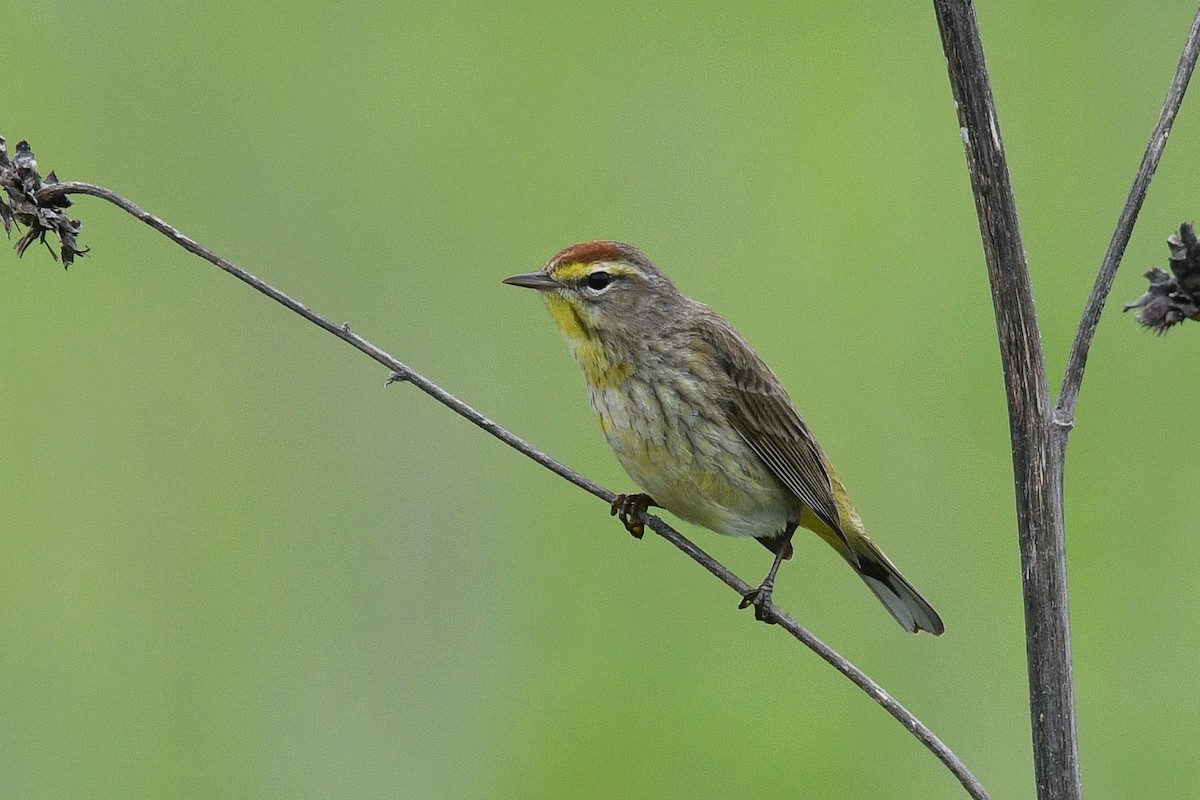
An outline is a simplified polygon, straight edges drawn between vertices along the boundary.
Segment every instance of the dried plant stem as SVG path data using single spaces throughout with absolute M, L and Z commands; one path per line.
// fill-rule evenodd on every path
M 1033 295 L 1010 180 L 973 5 L 969 0 L 934 0 L 970 174 L 991 288 L 1008 403 L 1017 507 L 1018 538 L 1022 564 L 1030 704 L 1037 789 L 1040 800 L 1080 800 L 1082 795 L 1078 758 L 1067 585 L 1062 485 L 1063 450 L 1054 448 L 1050 433 L 1052 409 Z
M 100 186 L 77 181 L 46 185 L 38 194 L 38 202 L 45 202 L 63 195 L 86 194 L 106 200 L 146 223 L 190 252 L 217 266 L 359 350 L 391 371 L 388 383 L 403 381 L 411 384 L 471 422 L 556 474 L 608 503 L 613 501 L 615 494 L 574 471 L 486 417 L 453 395 L 352 331 L 349 325 L 336 323 L 181 233 L 177 229 L 118 194 Z M 990 795 L 962 761 L 923 723 L 860 669 L 831 648 L 773 603 L 769 603 L 764 610 L 767 620 L 779 626 L 848 678 L 897 720 L 944 764 L 975 800 L 988 800 Z M 647 515 L 647 526 L 678 548 L 741 596 L 753 588 L 658 517 Z
M 1103 309 L 1151 182 L 1167 143 L 1169 135 L 1200 53 L 1200 8 L 1193 21 L 1173 79 L 1157 121 L 1088 300 L 1070 353 L 1055 411 L 1055 420 L 1062 438 L 1066 439 L 1074 423 L 1074 416 L 1089 351 Z
M 1032 733 L 1037 796 L 1042 800 L 1081 800 L 1082 794 L 1075 711 L 1066 561 L 1063 492 L 1065 453 L 1090 344 L 1126 245 L 1200 50 L 1200 16 L 1198 12 L 1161 114 L 1087 305 L 1069 358 L 1057 407 L 1052 407 L 1029 273 L 973 3 L 968 0 L 934 0 L 975 198 L 995 310 L 1009 410 L 1024 598 Z

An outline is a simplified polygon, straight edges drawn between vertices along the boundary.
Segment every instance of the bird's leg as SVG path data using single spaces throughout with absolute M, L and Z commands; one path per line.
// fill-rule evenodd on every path
M 771 602 L 775 578 L 782 561 L 792 555 L 791 539 L 797 527 L 797 523 L 789 522 L 782 535 L 777 539 L 772 541 L 776 551 L 774 560 L 768 574 L 759 587 L 744 594 L 738 608 L 743 609 L 751 605 L 755 606 L 755 616 L 757 620 L 771 623 L 775 620 L 767 618 L 766 607 Z
M 645 525 L 643 516 L 649 507 L 660 507 L 648 494 L 617 494 L 611 506 L 611 515 L 618 517 L 628 532 L 638 539 L 643 538 Z

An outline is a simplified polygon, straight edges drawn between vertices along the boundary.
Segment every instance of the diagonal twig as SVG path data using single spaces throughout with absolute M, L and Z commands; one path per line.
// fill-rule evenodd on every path
M 190 252 L 217 266 L 362 352 L 391 371 L 388 382 L 407 382 L 498 439 L 570 482 L 610 504 L 615 494 L 576 472 L 488 418 L 405 364 L 352 331 L 348 323 L 336 323 L 185 235 L 169 224 L 109 189 L 84 182 L 65 182 L 45 185 L 35 195 L 39 203 L 50 203 L 72 194 L 87 194 L 106 200 L 149 225 Z M 765 620 L 776 624 L 844 675 L 889 713 L 942 762 L 975 800 L 990 800 L 990 795 L 965 764 L 929 728 L 864 672 L 830 647 L 772 602 L 764 607 Z M 750 585 L 658 517 L 647 515 L 646 522 L 649 527 L 742 596 L 751 589 Z
M 1200 9 L 1197 9 L 1181 57 L 1158 120 L 1152 134 L 1086 305 L 1068 360 L 1055 412 L 1055 421 L 1065 436 L 1074 424 L 1074 415 L 1090 348 L 1103 309 L 1150 184 L 1162 155 L 1200 52 Z

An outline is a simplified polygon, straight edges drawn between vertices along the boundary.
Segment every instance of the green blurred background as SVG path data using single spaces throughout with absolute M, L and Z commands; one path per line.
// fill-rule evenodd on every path
M 871 531 L 947 619 L 944 638 L 906 636 L 838 558 L 811 536 L 781 574 L 778 601 L 908 704 L 1002 797 L 1032 797 L 1022 618 L 1007 423 L 990 300 L 954 109 L 930 4 L 538 4 L 215 4 L 108 2 L 29 6 L 8 41 L 4 137 L 31 140 L 44 170 L 109 186 L 375 342 L 524 437 L 613 489 L 629 488 L 590 415 L 577 369 L 537 298 L 498 283 L 576 241 L 611 237 L 638 243 L 688 292 L 727 316 L 777 369 L 841 470 Z M 405 386 L 383 389 L 384 369 L 98 200 L 79 201 L 89 255 L 66 274 L 36 247 L 24 260 L 0 253 L 0 542 L 0 793 L 9 798 L 167 798 L 962 797 L 958 784 L 900 726 L 815 656 L 736 609 L 736 596 L 655 537 L 635 544 L 595 501 Z M 1192 487 L 1199 477 L 1185 410 L 1200 393 L 1195 324 L 1157 340 L 1118 309 L 1143 291 L 1142 271 L 1166 261 L 1165 235 L 1196 213 L 1194 164 L 1200 132 L 1195 96 L 1184 106 L 1095 342 L 1068 465 L 1067 509 L 1084 784 L 1095 797 L 1164 797 L 1200 783 L 1200 701 L 1194 691 L 1200 563 Z M 1056 388 L 1078 317 L 1177 61 L 1193 9 L 1187 2 L 1111 2 L 985 4 L 981 21 L 1034 277 L 1052 384 Z M 751 580 L 769 566 L 762 548 L 685 527 L 685 533 Z

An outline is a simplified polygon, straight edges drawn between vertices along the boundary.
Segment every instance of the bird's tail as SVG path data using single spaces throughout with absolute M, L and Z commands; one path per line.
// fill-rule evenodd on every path
M 902 627 L 913 633 L 924 630 L 939 636 L 944 632 L 944 624 L 936 611 L 912 585 L 870 538 L 863 534 L 850 537 L 850 543 L 857 562 L 847 559 L 868 586 Z
M 835 470 L 827 465 L 839 512 L 843 537 L 834 536 L 831 531 L 814 529 L 845 558 L 902 627 L 913 633 L 923 629 L 937 636 L 944 632 L 944 624 L 936 611 L 901 573 L 884 553 L 865 533 L 863 524 Z

